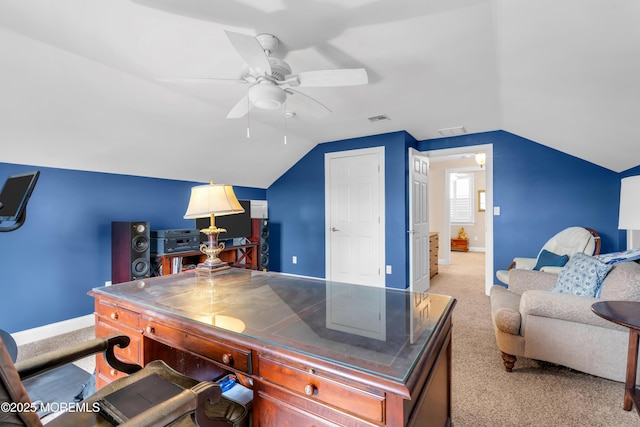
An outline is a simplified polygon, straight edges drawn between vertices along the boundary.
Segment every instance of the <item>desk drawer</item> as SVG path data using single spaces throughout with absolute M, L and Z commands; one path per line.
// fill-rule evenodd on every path
M 140 326 L 140 315 L 137 313 L 123 308 L 114 304 L 100 300 L 96 302 L 96 312 L 100 315 L 116 323 L 121 323 L 138 330 Z
M 251 350 L 227 343 L 219 342 L 212 337 L 204 338 L 194 335 L 190 332 L 179 330 L 157 322 L 152 319 L 143 318 L 144 334 L 148 337 L 168 344 L 174 347 L 194 353 L 234 369 L 248 374 L 252 374 L 251 363 Z
M 346 412 L 377 422 L 383 422 L 385 418 L 385 397 L 370 393 L 318 376 L 312 371 L 307 372 L 287 366 L 275 361 L 261 357 L 259 361 L 259 370 L 260 376 L 269 382 L 283 386 L 295 393 L 327 404 Z
M 117 326 L 106 321 L 102 317 L 97 317 L 95 331 L 96 337 L 105 337 L 116 334 L 126 335 L 130 338 L 130 342 L 128 346 L 124 348 L 114 347 L 114 353 L 117 358 L 123 361 L 131 362 L 137 364 L 141 364 L 141 335 L 137 332 L 128 329 L 121 326 Z

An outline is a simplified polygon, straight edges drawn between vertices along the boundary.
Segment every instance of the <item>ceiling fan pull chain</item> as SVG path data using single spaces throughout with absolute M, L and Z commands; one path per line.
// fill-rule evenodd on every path
M 284 107 L 284 145 L 288 144 L 287 143 L 287 129 L 288 131 L 287 124 L 287 102 L 285 98 Z
M 248 140 L 250 137 L 250 101 L 248 97 L 247 98 L 247 129 L 246 136 Z

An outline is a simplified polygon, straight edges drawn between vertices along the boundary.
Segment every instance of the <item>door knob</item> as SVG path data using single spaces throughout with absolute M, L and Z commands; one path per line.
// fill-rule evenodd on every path
M 340 230 L 334 227 L 333 228 L 332 226 L 331 231 L 334 232 L 340 231 Z

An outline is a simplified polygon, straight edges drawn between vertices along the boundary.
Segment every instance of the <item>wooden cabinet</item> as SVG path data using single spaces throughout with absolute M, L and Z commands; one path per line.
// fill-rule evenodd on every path
M 199 263 L 206 261 L 206 255 L 199 251 L 190 251 L 188 252 L 165 254 L 151 254 L 154 267 L 154 276 L 160 276 L 179 273 L 186 269 L 195 267 Z M 232 246 L 225 247 L 218 257 L 223 261 L 234 267 L 251 269 L 256 270 L 258 267 L 258 243 L 250 243 L 242 245 Z
M 451 250 L 454 251 L 459 251 L 468 252 L 469 248 L 468 247 L 468 239 L 452 238 L 451 241 Z
M 348 427 L 403 427 L 446 426 L 451 424 L 451 316 L 455 300 L 447 296 L 419 294 L 431 302 L 427 320 L 410 309 L 413 294 L 400 290 L 341 284 L 341 292 L 345 286 L 356 287 L 347 293 L 381 293 L 388 307 L 381 309 L 383 317 L 395 320 L 387 322 L 386 338 L 382 340 L 331 329 L 325 321 L 327 295 L 336 294 L 329 291 L 330 282 L 240 269 L 230 269 L 209 276 L 204 284 L 196 273 L 191 272 L 124 283 L 92 290 L 90 294 L 95 298 L 96 332 L 99 336 L 121 333 L 131 337 L 131 345 L 117 353 L 122 360 L 143 365 L 159 358 L 175 369 L 198 380 L 215 379 L 230 371 L 236 373 L 242 384 L 253 389 L 253 427 L 343 426 Z M 97 388 L 123 375 L 113 370 L 98 355 L 97 366 Z M 224 307 L 207 305 L 215 298 L 219 298 L 230 308 L 223 317 Z M 410 342 L 406 336 L 409 326 L 415 332 Z M 405 319 L 398 315 L 405 309 Z M 237 321 L 230 326 L 231 316 Z
M 437 232 L 432 232 L 431 231 L 429 241 L 430 246 L 429 249 L 430 273 L 430 277 L 433 278 L 438 272 L 438 267 L 439 245 L 439 237 Z

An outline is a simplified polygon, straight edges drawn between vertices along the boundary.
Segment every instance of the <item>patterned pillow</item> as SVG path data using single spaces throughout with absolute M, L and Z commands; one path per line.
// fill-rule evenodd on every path
M 578 252 L 572 256 L 568 262 L 559 274 L 557 283 L 549 290 L 553 292 L 570 294 L 582 296 L 595 297 L 604 279 L 613 266 L 605 264 L 594 257 Z

